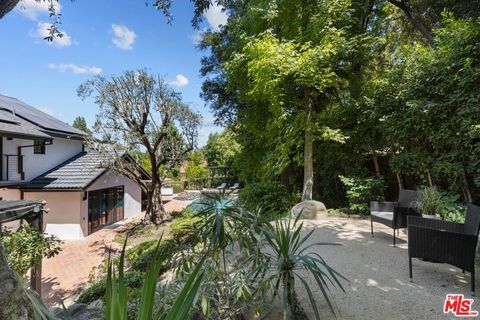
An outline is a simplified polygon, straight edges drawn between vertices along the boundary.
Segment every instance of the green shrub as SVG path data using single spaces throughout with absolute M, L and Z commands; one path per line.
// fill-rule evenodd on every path
M 78 303 L 90 303 L 96 300 L 104 298 L 106 291 L 106 279 L 103 279 L 92 284 L 82 291 L 77 300 Z M 128 288 L 133 290 L 141 287 L 143 283 L 144 273 L 137 271 L 126 271 L 125 274 L 125 281 Z
M 293 205 L 300 200 L 298 195 L 289 195 L 284 185 L 275 181 L 267 181 L 269 182 L 248 183 L 240 192 L 240 198 L 243 205 L 247 210 L 255 210 L 260 207 L 268 214 L 275 214 L 275 215 L 287 213 Z
M 139 244 L 132 248 L 128 250 L 126 254 L 127 260 L 129 265 L 132 270 L 141 271 L 143 272 L 147 270 L 149 264 L 152 260 L 155 254 L 157 243 L 158 245 L 158 240 L 151 240 Z M 175 243 L 171 240 L 167 239 L 161 241 L 160 246 L 160 251 L 162 255 L 162 259 L 165 261 L 162 271 L 164 271 L 170 267 L 172 258 L 175 250 Z
M 14 233 L 9 228 L 0 226 L 0 240 L 4 247 L 9 266 L 18 274 L 23 277 L 24 277 L 29 269 L 38 263 L 41 262 L 42 258 L 51 258 L 58 254 L 61 250 L 61 242 L 55 235 L 47 235 L 37 230 L 33 227 L 27 224 L 22 224 Z
M 327 209 L 327 212 L 329 216 L 346 217 L 348 217 L 348 212 L 349 212 L 348 208 L 330 208 L 332 209 Z
M 384 198 L 383 194 L 385 187 L 384 181 L 382 178 L 372 177 L 365 178 L 357 177 L 352 177 L 338 176 L 346 188 L 346 195 L 351 213 L 362 214 L 369 214 L 369 201 L 382 201 Z
M 194 226 L 202 220 L 202 218 L 198 216 L 192 216 L 192 213 L 189 213 L 174 220 L 170 227 L 170 231 L 173 237 L 179 239 L 184 239 L 195 234 L 195 230 Z

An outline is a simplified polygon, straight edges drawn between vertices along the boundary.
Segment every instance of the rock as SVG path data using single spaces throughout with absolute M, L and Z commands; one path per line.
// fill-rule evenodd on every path
M 315 219 L 319 218 L 319 216 L 323 214 L 327 214 L 327 208 L 322 202 L 313 200 L 307 200 L 309 201 L 304 201 L 297 204 L 291 209 L 292 216 L 297 217 L 301 213 L 301 219 Z
M 52 308 L 51 310 L 58 319 L 83 320 L 104 319 L 103 312 L 103 303 L 101 300 L 97 300 L 89 304 L 90 305 L 79 303 L 73 304 L 67 308 L 66 312 L 61 308 Z
M 101 299 L 97 299 L 99 300 L 96 300 L 90 303 L 87 308 L 90 309 L 103 309 L 104 305 L 103 301 Z

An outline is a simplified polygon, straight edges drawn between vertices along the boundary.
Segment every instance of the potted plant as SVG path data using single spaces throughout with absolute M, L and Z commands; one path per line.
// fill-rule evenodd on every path
M 441 216 L 442 204 L 442 195 L 436 186 L 428 187 L 421 189 L 420 188 L 418 200 L 416 203 L 416 208 L 418 212 L 422 214 L 423 217 L 428 218 L 437 218 Z
M 419 198 L 416 204 L 416 208 L 418 212 L 422 214 L 423 217 L 428 218 L 440 219 L 444 220 L 448 215 L 448 211 L 456 201 L 456 198 L 448 195 L 442 192 L 435 186 L 425 187 L 419 191 Z

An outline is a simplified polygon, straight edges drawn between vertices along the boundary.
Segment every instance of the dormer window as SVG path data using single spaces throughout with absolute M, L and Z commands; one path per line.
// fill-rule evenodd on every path
M 34 154 L 45 154 L 45 141 L 43 140 L 34 140 Z

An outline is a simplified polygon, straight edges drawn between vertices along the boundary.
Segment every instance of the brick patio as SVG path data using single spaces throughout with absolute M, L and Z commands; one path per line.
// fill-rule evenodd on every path
M 64 241 L 61 252 L 56 257 L 43 260 L 42 288 L 42 300 L 49 306 L 59 306 L 64 299 L 67 306 L 82 287 L 87 283 L 90 272 L 93 268 L 99 266 L 107 258 L 110 247 L 118 249 L 119 245 L 113 242 L 115 235 L 124 228 L 124 224 L 143 218 L 144 213 L 139 213 L 138 215 L 107 227 L 92 234 L 82 240 L 76 240 Z M 179 211 L 186 207 L 190 202 L 188 201 L 178 201 L 173 199 L 164 205 L 166 212 Z

